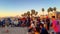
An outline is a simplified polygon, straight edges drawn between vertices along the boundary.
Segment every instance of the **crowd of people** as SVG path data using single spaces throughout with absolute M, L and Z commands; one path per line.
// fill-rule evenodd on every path
M 29 17 L 16 18 L 15 17 L 11 19 L 12 18 L 6 18 L 0 19 L 0 27 L 28 27 L 28 33 L 31 34 L 60 34 L 60 28 L 59 30 L 60 26 L 60 18 L 59 16 L 56 20 L 54 15 L 53 17 L 52 15 L 52 18 L 46 17 L 47 18 L 42 18 L 42 19 L 39 17 L 32 17 L 32 18 L 28 16 Z

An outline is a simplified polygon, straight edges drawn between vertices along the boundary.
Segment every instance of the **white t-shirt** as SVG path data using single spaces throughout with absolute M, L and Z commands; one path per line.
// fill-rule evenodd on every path
M 33 23 L 30 25 L 34 28 L 35 27 Z
M 18 21 L 14 21 L 14 24 L 17 25 L 18 23 Z
M 43 23 L 45 22 L 41 21 L 42 24 L 45 24 Z

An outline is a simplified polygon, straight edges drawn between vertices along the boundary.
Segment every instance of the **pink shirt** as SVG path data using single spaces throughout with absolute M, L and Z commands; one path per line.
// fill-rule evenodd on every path
M 55 32 L 59 32 L 58 31 L 57 25 L 56 27 L 57 21 L 56 20 L 52 20 L 52 22 L 53 26 L 52 26 Z

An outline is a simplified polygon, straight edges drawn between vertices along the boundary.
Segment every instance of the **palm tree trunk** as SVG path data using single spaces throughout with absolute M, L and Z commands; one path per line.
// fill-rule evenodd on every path
M 48 13 L 48 18 L 49 16 L 49 11 Z
M 44 10 L 43 12 L 43 19 L 44 17 Z

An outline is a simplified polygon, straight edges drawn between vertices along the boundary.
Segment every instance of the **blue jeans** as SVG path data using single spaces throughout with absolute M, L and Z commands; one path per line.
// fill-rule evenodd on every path
M 60 32 L 57 32 L 57 34 L 60 34 Z

